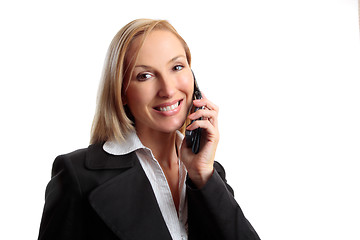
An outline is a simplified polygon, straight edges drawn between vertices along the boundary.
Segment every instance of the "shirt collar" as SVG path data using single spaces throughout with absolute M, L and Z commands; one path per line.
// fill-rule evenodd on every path
M 110 154 L 115 155 L 124 155 L 135 151 L 139 149 L 146 149 L 150 150 L 142 144 L 138 136 L 137 135 L 135 130 L 132 130 L 134 131 L 129 132 L 124 141 L 120 143 L 120 142 L 114 140 L 106 141 L 104 145 L 103 146 L 104 151 Z M 182 141 L 184 137 L 182 133 L 180 131 L 176 131 L 176 144 L 178 147 L 178 149 L 180 149 Z

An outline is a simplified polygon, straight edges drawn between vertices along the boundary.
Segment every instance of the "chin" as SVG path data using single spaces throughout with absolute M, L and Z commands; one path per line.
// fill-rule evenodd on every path
M 184 122 L 183 120 L 183 122 L 173 123 L 175 122 L 171 123 L 163 123 L 165 124 L 161 126 L 167 126 L 165 127 L 161 127 L 161 129 L 158 129 L 163 132 L 170 133 L 174 132 L 178 130 L 183 126 Z

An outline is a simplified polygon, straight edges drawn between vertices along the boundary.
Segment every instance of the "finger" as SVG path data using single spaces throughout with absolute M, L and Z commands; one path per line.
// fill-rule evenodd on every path
M 199 109 L 199 110 L 189 115 L 188 118 L 191 120 L 195 120 L 201 118 L 203 119 L 201 120 L 207 120 L 211 122 L 214 126 L 217 126 L 217 123 L 218 115 L 216 111 L 214 111 L 206 109 Z
M 212 102 L 205 98 L 201 98 L 203 99 L 195 100 L 193 102 L 194 106 L 199 107 L 203 107 L 203 106 L 211 110 L 213 110 L 217 112 L 218 112 L 219 109 L 217 105 L 213 104 Z
M 211 135 L 216 135 L 217 131 L 215 127 L 209 121 L 205 120 L 198 120 L 196 121 L 195 121 L 187 127 L 185 128 L 188 130 L 194 130 L 198 128 L 206 129 L 207 133 Z
M 191 113 L 188 117 L 192 120 L 194 120 L 200 118 L 200 117 L 205 118 L 217 118 L 218 114 L 217 112 L 212 110 L 206 109 L 200 109 L 195 112 Z
M 206 94 L 202 91 L 201 90 L 201 95 L 202 99 L 207 99 Z

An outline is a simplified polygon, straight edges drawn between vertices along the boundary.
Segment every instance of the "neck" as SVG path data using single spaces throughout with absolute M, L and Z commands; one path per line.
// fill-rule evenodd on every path
M 176 132 L 168 133 L 164 133 L 156 131 L 147 132 L 141 131 L 137 131 L 137 134 L 142 144 L 150 149 L 156 159 L 162 167 L 171 168 L 178 165 L 177 149 L 176 144 Z

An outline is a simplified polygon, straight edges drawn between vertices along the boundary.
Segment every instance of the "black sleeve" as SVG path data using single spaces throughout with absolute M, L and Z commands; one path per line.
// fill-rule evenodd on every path
M 69 161 L 63 156 L 59 156 L 54 161 L 51 180 L 47 186 L 45 196 L 45 202 L 38 240 L 49 240 L 82 239 L 81 235 L 82 233 L 82 222 L 80 218 L 82 209 L 81 199 L 82 199 L 81 189 L 76 179 L 73 168 L 70 161 Z
M 189 238 L 199 239 L 243 240 L 260 240 L 259 236 L 244 215 L 240 207 L 234 198 L 233 190 L 226 182 L 224 169 L 219 163 L 215 162 L 214 166 L 215 170 L 212 176 L 208 181 L 203 188 L 199 189 L 192 183 L 190 178 L 187 179 L 188 209 Z

